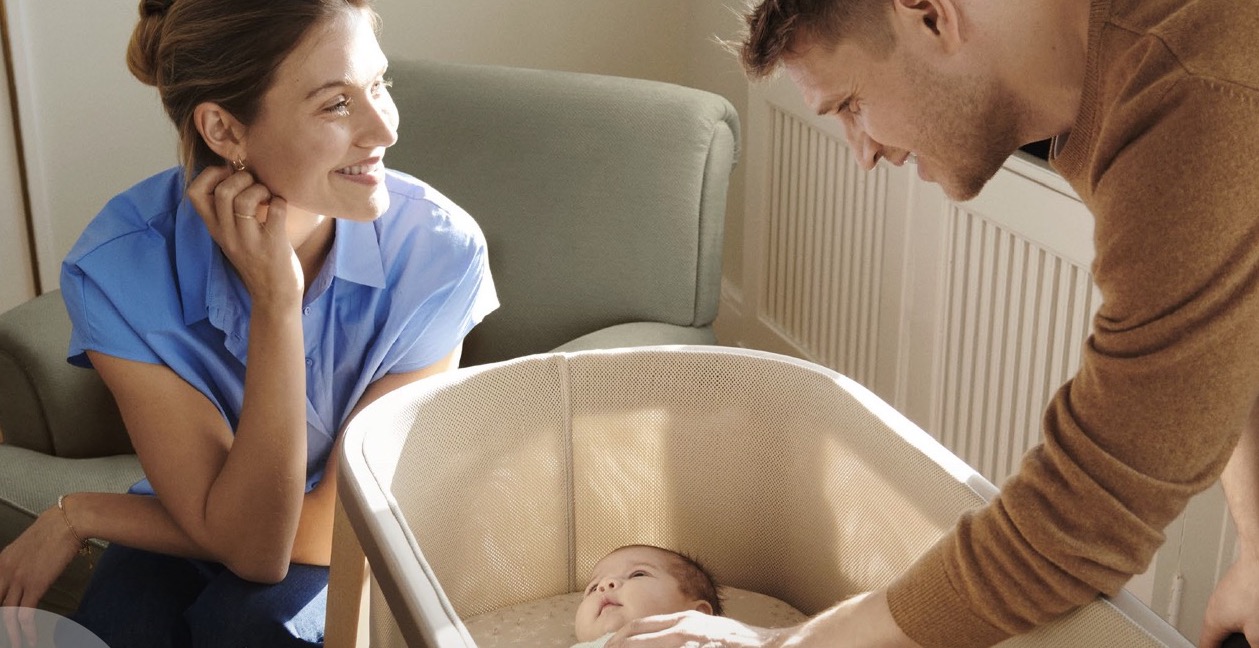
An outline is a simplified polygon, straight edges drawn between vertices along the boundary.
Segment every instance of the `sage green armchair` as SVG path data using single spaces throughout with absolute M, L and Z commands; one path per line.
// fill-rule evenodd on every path
M 484 230 L 502 307 L 476 328 L 465 343 L 464 364 L 480 364 L 539 352 L 669 344 L 715 344 L 712 328 L 719 298 L 721 245 L 728 179 L 737 154 L 738 118 L 730 103 L 713 94 L 658 82 L 559 72 L 421 62 L 396 62 L 390 71 L 401 121 L 399 142 L 386 156 L 387 165 L 424 179 L 470 212 Z M 52 291 L 0 316 L 0 546 L 11 541 L 64 492 L 123 491 L 142 476 L 113 400 L 95 372 L 66 364 L 69 324 L 59 293 Z M 88 576 L 90 559 L 79 558 L 44 599 L 42 606 L 57 613 L 73 610 Z

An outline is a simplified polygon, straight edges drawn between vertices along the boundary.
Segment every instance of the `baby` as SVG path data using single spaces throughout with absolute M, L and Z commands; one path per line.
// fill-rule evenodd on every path
M 672 551 L 648 545 L 627 545 L 613 551 L 597 562 L 576 614 L 575 624 L 576 636 L 580 642 L 572 648 L 600 648 L 610 635 L 630 621 L 653 615 L 695 610 L 708 614 L 722 615 L 722 607 L 717 585 L 705 568 L 693 559 Z

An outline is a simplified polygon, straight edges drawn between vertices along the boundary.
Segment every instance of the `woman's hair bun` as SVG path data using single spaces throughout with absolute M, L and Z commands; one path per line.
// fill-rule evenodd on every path
M 173 0 L 139 0 L 139 19 L 127 49 L 126 60 L 129 70 L 143 84 L 156 86 L 158 82 L 157 74 L 159 69 L 158 55 L 161 42 L 163 19 Z
M 141 17 L 158 16 L 163 16 L 174 0 L 142 0 L 140 9 Z

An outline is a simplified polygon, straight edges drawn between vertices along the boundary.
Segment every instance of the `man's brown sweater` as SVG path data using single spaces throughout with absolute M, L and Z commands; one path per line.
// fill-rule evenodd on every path
M 1222 472 L 1259 390 L 1259 3 L 1254 0 L 1093 0 L 1091 10 L 1087 72 L 1080 112 L 1054 163 L 1094 215 L 1096 256 L 1092 272 L 1104 298 L 1076 376 L 1055 395 L 1043 419 L 1043 444 L 1030 452 L 994 502 L 966 518 L 889 590 L 893 615 L 909 636 L 928 648 L 987 646 L 1056 617 L 1104 593 L 1112 594 L 1145 568 L 1164 539 L 1162 532 L 1194 495 L 1211 485 Z

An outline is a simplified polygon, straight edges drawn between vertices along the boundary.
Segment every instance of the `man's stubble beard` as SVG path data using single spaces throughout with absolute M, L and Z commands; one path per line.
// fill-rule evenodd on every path
M 972 200 L 1002 167 L 1006 160 L 1019 146 L 1016 130 L 1020 110 L 1008 97 L 1004 96 L 997 84 L 975 74 L 946 79 L 920 65 L 909 64 L 905 67 L 910 81 L 925 99 L 920 121 L 919 153 L 935 164 L 928 170 L 950 199 L 958 201 Z

